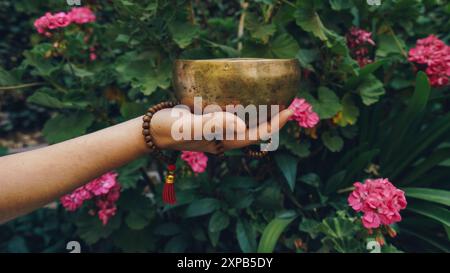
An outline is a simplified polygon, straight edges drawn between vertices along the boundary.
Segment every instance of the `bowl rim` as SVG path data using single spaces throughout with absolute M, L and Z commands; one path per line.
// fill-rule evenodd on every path
M 229 62 L 286 62 L 299 61 L 295 58 L 286 59 L 278 59 L 272 58 L 274 59 L 268 58 L 250 58 L 244 57 L 246 58 L 225 58 L 205 59 L 176 59 L 175 62 L 198 62 L 196 63 L 203 62 L 216 62 L 220 63 Z

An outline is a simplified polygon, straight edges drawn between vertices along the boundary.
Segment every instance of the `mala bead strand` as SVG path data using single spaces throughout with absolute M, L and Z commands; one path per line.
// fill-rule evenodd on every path
M 149 108 L 144 116 L 143 115 L 142 131 L 146 144 L 151 153 L 156 159 L 168 164 L 167 169 L 167 174 L 165 178 L 165 181 L 162 194 L 163 202 L 167 204 L 176 204 L 176 198 L 174 186 L 175 178 L 176 165 L 175 164 L 177 156 L 176 152 L 174 156 L 170 157 L 164 154 L 155 144 L 153 138 L 151 134 L 151 121 L 155 113 L 159 111 L 167 108 L 171 108 L 179 104 L 179 102 L 169 101 L 165 101 L 157 104 Z M 224 156 L 224 148 L 222 140 L 215 140 L 214 142 L 217 154 L 220 158 Z
M 246 156 L 249 158 L 256 159 L 260 159 L 265 157 L 269 154 L 268 153 L 267 151 L 261 151 L 251 150 L 250 148 L 246 148 Z
M 168 102 L 162 102 L 155 105 L 149 108 L 146 113 L 143 117 L 142 131 L 146 144 L 150 151 L 150 152 L 156 159 L 168 164 L 167 170 L 167 174 L 165 180 L 162 197 L 164 203 L 169 204 L 176 204 L 176 198 L 174 186 L 176 165 L 175 167 L 176 156 L 170 157 L 162 153 L 162 152 L 155 144 L 152 136 L 150 130 L 151 130 L 150 126 L 153 115 L 160 110 L 174 107 L 180 103 L 170 101 Z
M 224 146 L 222 141 L 220 140 L 215 140 L 215 143 L 216 153 L 219 158 L 223 158 L 224 156 Z

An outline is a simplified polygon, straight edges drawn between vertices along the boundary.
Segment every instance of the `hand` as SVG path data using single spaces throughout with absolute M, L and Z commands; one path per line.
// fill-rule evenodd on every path
M 154 114 L 151 123 L 150 128 L 153 139 L 156 146 L 162 149 L 167 149 L 193 151 L 201 151 L 215 154 L 217 153 L 214 142 L 206 140 L 206 135 L 201 136 L 201 140 L 194 140 L 194 132 L 203 132 L 204 127 L 214 125 L 212 132 L 223 132 L 223 142 L 225 151 L 244 147 L 252 144 L 256 144 L 262 139 L 267 139 L 268 135 L 259 135 L 259 128 L 262 126 L 269 126 L 264 131 L 272 134 L 276 132 L 284 126 L 294 111 L 287 109 L 282 111 L 272 118 L 270 122 L 263 123 L 256 127 L 248 129 L 244 121 L 234 114 L 227 112 L 217 112 L 201 115 L 195 115 L 191 113 L 186 109 L 180 109 L 181 117 L 173 117 L 171 114 L 171 109 L 163 109 Z M 190 135 L 192 140 L 175 140 L 172 136 L 171 132 L 174 125 L 178 128 L 181 126 L 190 130 Z M 235 135 L 234 140 L 226 140 L 225 135 L 227 128 Z M 244 140 L 237 140 L 236 136 L 245 136 Z M 254 134 L 258 137 L 256 140 L 248 138 Z M 273 125 L 278 118 L 278 126 Z

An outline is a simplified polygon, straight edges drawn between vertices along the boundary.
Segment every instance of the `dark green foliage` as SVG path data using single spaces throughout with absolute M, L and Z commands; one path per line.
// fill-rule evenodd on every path
M 195 175 L 181 161 L 176 185 L 178 205 L 163 206 L 160 199 L 162 184 L 157 184 L 145 173 L 155 160 L 139 159 L 117 170 L 123 189 L 116 215 L 105 228 L 98 219 L 89 215 L 87 206 L 75 213 L 45 209 L 0 226 L 0 252 L 65 251 L 65 243 L 81 239 L 83 251 L 170 252 L 192 251 L 201 252 L 266 252 L 277 251 L 300 252 L 369 252 L 366 243 L 376 235 L 368 235 L 346 201 L 352 183 L 371 177 L 385 177 L 406 191 L 408 207 L 402 214 L 404 220 L 395 227 L 399 235 L 380 249 L 384 252 L 410 251 L 417 252 L 449 251 L 450 129 L 449 88 L 430 89 L 426 76 L 416 72 L 407 60 L 407 53 L 417 40 L 433 33 L 448 43 L 450 5 L 438 0 L 383 0 L 380 7 L 367 5 L 365 1 L 347 0 L 250 1 L 245 12 L 238 1 L 209 0 L 205 1 L 143 0 L 82 1 L 90 3 L 97 16 L 97 23 L 65 28 L 51 39 L 38 35 L 32 26 L 34 20 L 45 13 L 70 9 L 63 1 L 25 1 L 3 1 L 0 5 L 1 32 L 0 51 L 0 87 L 37 82 L 32 87 L 10 91 L 24 95 L 21 103 L 6 105 L 1 111 L 10 113 L 7 122 L 0 122 L 0 135 L 23 128 L 20 117 L 28 116 L 42 132 L 47 142 L 54 143 L 103 128 L 140 115 L 148 105 L 174 96 L 171 87 L 171 64 L 175 58 L 209 58 L 242 57 L 297 58 L 310 73 L 303 73 L 297 96 L 309 101 L 322 120 L 315 130 L 300 129 L 294 121 L 281 131 L 280 147 L 268 160 L 247 160 L 237 151 L 228 152 L 224 161 L 220 162 L 210 157 L 206 173 Z M 344 36 L 353 25 L 372 32 L 376 45 L 369 53 L 374 62 L 361 69 L 352 58 Z M 239 19 L 246 12 L 243 37 L 238 37 Z M 89 61 L 89 49 L 94 46 L 98 59 Z M 0 90 L 1 106 L 5 95 Z M 7 152 L 0 147 L 0 154 Z

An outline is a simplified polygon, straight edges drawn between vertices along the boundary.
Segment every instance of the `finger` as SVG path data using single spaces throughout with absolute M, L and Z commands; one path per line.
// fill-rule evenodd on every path
M 225 150 L 241 148 L 250 145 L 259 143 L 262 140 L 267 140 L 272 134 L 276 133 L 283 127 L 284 127 L 287 122 L 294 112 L 290 109 L 285 109 L 273 117 L 272 117 L 270 122 L 265 122 L 256 127 L 247 130 L 245 140 L 240 140 L 224 141 Z
M 250 129 L 251 133 L 251 134 L 255 135 L 255 133 L 258 137 L 259 138 L 253 142 L 257 142 L 256 143 L 262 140 L 267 140 L 270 136 L 271 135 L 278 132 L 287 122 L 294 112 L 290 109 L 285 109 L 273 117 L 271 118 L 270 122 L 265 122 L 259 125 L 258 127 Z

